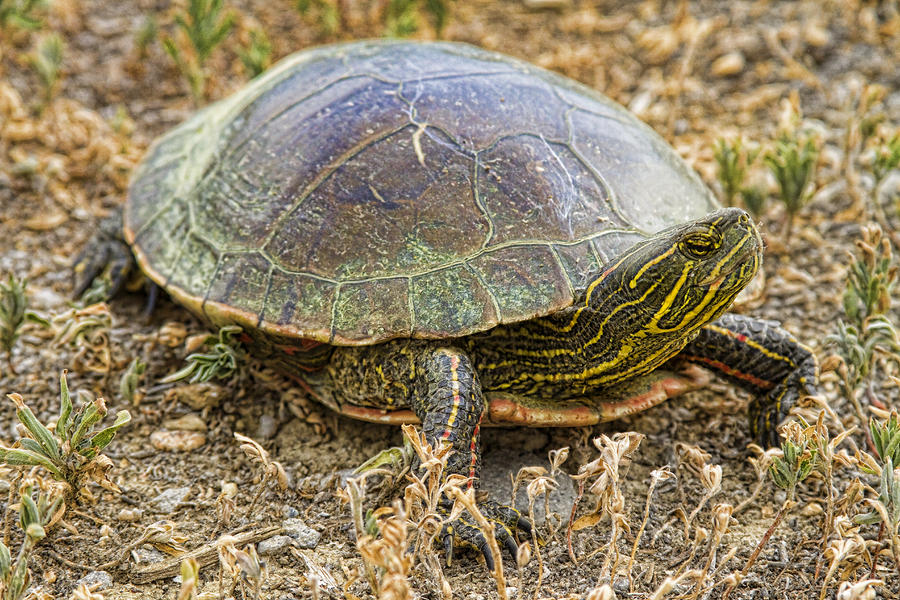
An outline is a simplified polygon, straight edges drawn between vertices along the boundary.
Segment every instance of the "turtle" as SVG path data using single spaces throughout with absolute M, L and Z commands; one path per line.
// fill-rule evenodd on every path
M 776 426 L 801 396 L 816 393 L 817 366 L 814 354 L 777 323 L 725 311 L 760 268 L 764 248 L 756 225 L 742 209 L 720 206 L 708 188 L 661 137 L 624 108 L 582 84 L 508 56 L 457 42 L 364 41 L 318 47 L 291 55 L 229 97 L 204 108 L 154 142 L 132 176 L 123 214 L 113 216 L 75 262 L 80 292 L 96 277 L 107 277 L 117 289 L 135 266 L 176 301 L 214 327 L 237 326 L 254 354 L 295 379 L 310 395 L 341 414 L 378 423 L 419 423 L 428 443 L 451 447 L 445 473 L 464 476 L 471 487 L 479 484 L 481 427 L 488 425 L 583 426 L 631 414 L 704 383 L 698 364 L 751 391 L 750 430 L 764 444 L 777 442 Z M 531 531 L 531 524 L 512 507 L 484 499 L 481 511 L 494 522 L 497 539 L 515 555 L 517 534 Z M 456 542 L 477 546 L 492 570 L 494 561 L 483 533 L 472 520 L 461 517 L 440 532 L 449 556 Z

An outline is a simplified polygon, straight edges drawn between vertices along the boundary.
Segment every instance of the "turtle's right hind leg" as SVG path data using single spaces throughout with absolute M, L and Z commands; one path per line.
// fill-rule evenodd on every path
M 137 271 L 135 260 L 132 251 L 123 236 L 122 215 L 121 209 L 117 209 L 113 214 L 101 221 L 97 231 L 78 256 L 73 263 L 74 297 L 94 301 L 105 300 L 113 297 L 121 291 Z

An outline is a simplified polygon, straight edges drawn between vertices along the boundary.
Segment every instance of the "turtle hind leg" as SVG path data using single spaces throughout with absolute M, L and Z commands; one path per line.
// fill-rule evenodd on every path
M 117 209 L 113 214 L 101 221 L 97 231 L 73 262 L 74 298 L 84 298 L 88 302 L 106 300 L 115 296 L 126 286 L 134 275 L 138 272 L 133 254 L 122 233 L 122 209 Z
M 417 366 L 416 384 L 412 399 L 412 408 L 422 422 L 422 429 L 427 441 L 435 448 L 449 444 L 451 451 L 447 460 L 445 475 L 459 474 L 467 478 L 469 487 L 478 485 L 481 460 L 479 437 L 481 420 L 485 409 L 485 402 L 478 377 L 467 354 L 454 348 L 437 348 L 426 351 Z M 531 524 L 514 508 L 491 501 L 479 502 L 479 510 L 494 527 L 494 534 L 499 545 L 506 548 L 515 559 L 517 551 L 516 533 L 531 535 Z M 490 570 L 494 569 L 495 559 L 489 547 L 484 531 L 470 518 L 462 517 L 443 526 L 441 536 L 450 561 L 454 542 L 475 547 L 481 551 Z M 449 500 L 444 505 L 449 513 Z
M 678 358 L 694 362 L 711 369 L 754 394 L 749 407 L 750 431 L 763 446 L 777 446 L 781 443 L 777 427 L 801 397 L 817 393 L 818 366 L 815 357 L 811 350 L 799 342 L 777 322 L 751 318 L 743 315 L 727 314 L 700 330 L 699 334 L 683 349 Z

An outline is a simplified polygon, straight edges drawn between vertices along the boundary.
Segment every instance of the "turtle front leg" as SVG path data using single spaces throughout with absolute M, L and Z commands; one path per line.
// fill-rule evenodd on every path
M 701 329 L 700 334 L 683 349 L 678 358 L 701 364 L 755 394 L 749 408 L 751 433 L 765 446 L 777 446 L 781 443 L 777 428 L 800 397 L 817 393 L 818 366 L 812 351 L 800 343 L 776 322 L 732 314 L 727 314 Z
M 99 281 L 103 284 L 105 297 L 113 297 L 123 288 L 131 275 L 136 271 L 134 258 L 130 248 L 123 237 L 122 212 L 120 208 L 111 215 L 101 221 L 97 230 L 73 263 L 74 287 L 73 295 L 77 298 Z
M 478 486 L 481 461 L 479 435 L 485 404 L 481 386 L 468 354 L 453 348 L 438 348 L 424 355 L 417 366 L 416 386 L 411 407 L 422 422 L 422 428 L 426 438 L 432 446 L 449 445 L 452 449 L 446 467 L 446 474 L 460 474 L 468 478 L 468 486 Z M 517 552 L 516 531 L 531 534 L 531 524 L 514 508 L 491 501 L 479 503 L 479 508 L 486 518 L 495 525 L 496 540 L 508 549 L 514 559 Z M 474 521 L 464 516 L 445 526 L 442 533 L 448 564 L 452 557 L 454 539 L 477 548 L 481 551 L 490 570 L 494 570 L 494 559 L 483 532 Z

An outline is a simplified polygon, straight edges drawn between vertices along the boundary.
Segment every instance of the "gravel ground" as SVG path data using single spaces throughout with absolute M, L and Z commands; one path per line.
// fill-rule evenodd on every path
M 66 598 L 86 578 L 103 598 L 175 598 L 180 585 L 170 573 L 152 580 L 147 574 L 168 558 L 150 543 L 134 549 L 126 561 L 99 574 L 97 567 L 114 560 L 154 522 L 170 521 L 187 549 L 196 549 L 225 533 L 245 534 L 257 544 L 267 569 L 260 598 L 371 597 L 349 510 L 337 492 L 347 471 L 402 437 L 398 429 L 361 423 L 329 413 L 263 364 L 252 363 L 243 376 L 210 388 L 161 385 L 160 379 L 179 368 L 206 328 L 165 297 L 147 318 L 141 294 L 131 294 L 110 303 L 111 326 L 77 346 L 58 342 L 53 331 L 29 324 L 9 358 L 16 371 L 0 367 L 0 392 L 19 392 L 45 423 L 57 413 L 59 372 L 68 368 L 70 387 L 106 397 L 111 412 L 127 408 L 134 417 L 107 450 L 121 494 L 92 487 L 94 499 L 71 509 L 38 547 L 30 562 L 36 597 Z M 764 286 L 741 310 L 780 321 L 825 360 L 824 340 L 839 318 L 848 255 L 863 225 L 874 219 L 869 158 L 853 144 L 862 121 L 882 114 L 884 131 L 900 124 L 900 22 L 895 3 L 817 0 L 664 2 L 510 1 L 452 2 L 442 37 L 499 50 L 571 77 L 606 93 L 659 131 L 718 193 L 713 143 L 739 135 L 765 145 L 773 140 L 792 101 L 802 109 L 804 126 L 816 131 L 822 144 L 813 197 L 787 236 L 784 210 L 772 199 L 758 221 L 767 243 Z M 0 272 L 29 278 L 29 304 L 40 313 L 64 323 L 71 293 L 69 265 L 102 217 L 123 201 L 129 173 L 153 138 L 188 116 L 195 108 L 185 81 L 158 41 L 138 42 L 152 16 L 161 35 L 175 36 L 174 16 L 185 3 L 156 0 L 55 0 L 37 31 L 0 30 Z M 611 583 L 604 567 L 610 520 L 573 532 L 572 561 L 562 531 L 542 529 L 541 566 L 535 557 L 519 572 L 507 561 L 507 584 L 526 597 L 580 597 L 608 582 L 619 598 L 648 598 L 668 578 L 707 566 L 710 544 L 695 538 L 699 525 L 711 532 L 715 504 L 741 505 L 756 485 L 745 415 L 747 397 L 716 381 L 704 389 L 624 420 L 587 429 L 493 430 L 484 434 L 485 490 L 508 495 L 510 474 L 522 466 L 546 464 L 548 450 L 571 447 L 550 509 L 568 518 L 578 485 L 567 475 L 599 456 L 591 441 L 600 434 L 633 431 L 647 436 L 619 475 L 629 529 L 618 538 L 623 558 Z M 386 1 L 323 0 L 302 16 L 291 1 L 228 0 L 237 27 L 209 59 L 209 99 L 222 98 L 248 80 L 237 54 L 255 27 L 271 38 L 274 59 L 311 45 L 383 35 Z M 799 486 L 797 501 L 731 599 L 818 598 L 831 557 L 821 546 L 825 484 L 815 475 Z M 730 573 L 741 570 L 786 497 L 770 481 L 732 520 L 702 588 L 686 577 L 667 597 L 720 598 Z M 849 556 L 829 580 L 825 597 L 835 598 L 839 582 L 857 582 L 871 576 L 884 582 L 873 597 L 900 599 L 900 575 L 886 550 L 875 564 Z M 498 594 L 494 582 L 474 553 L 461 552 L 444 572 L 455 598 L 492 598 Z M 44 35 L 55 30 L 64 42 L 62 75 L 51 103 L 42 106 L 43 88 L 29 58 Z M 236 432 L 253 437 L 287 470 L 288 490 L 268 486 L 261 501 L 248 513 L 262 469 L 246 457 L 232 436 Z M 721 489 L 706 501 L 700 476 L 676 465 L 682 445 L 699 446 L 722 471 Z M 833 433 L 860 423 L 830 374 L 823 383 L 823 395 L 835 414 Z M 626 566 L 642 518 L 652 473 L 667 465 L 680 476 L 656 487 L 629 582 Z M 136 401 L 129 403 L 118 393 L 121 374 L 135 356 L 148 363 Z M 441 588 L 421 562 L 408 577 L 418 597 L 440 598 Z M 836 470 L 835 487 L 840 498 L 857 478 L 876 486 L 875 479 L 851 465 Z M 0 440 L 11 444 L 17 437 L 13 404 L 0 409 Z M 876 400 L 889 408 L 900 408 L 897 388 L 886 380 L 874 382 Z M 214 563 L 201 571 L 201 590 L 216 597 L 218 571 Z M 340 7 L 341 20 L 333 33 L 322 24 L 323 5 Z M 435 38 L 434 22 L 420 9 L 416 38 Z M 588 494 L 579 502 L 579 518 L 591 513 L 597 500 Z M 865 525 L 858 532 L 874 549 L 879 528 Z M 858 100 L 870 92 L 881 96 L 865 115 Z M 841 448 L 865 448 L 865 439 L 857 430 Z M 755 165 L 750 180 L 769 187 L 762 165 Z M 888 177 L 881 194 L 897 193 L 899 178 Z M 676 515 L 698 512 L 687 529 Z M 20 531 L 10 527 L 11 546 L 18 549 Z M 8 490 L 12 472 L 4 468 L 0 485 Z M 233 515 L 227 523 L 221 511 L 234 503 Z

